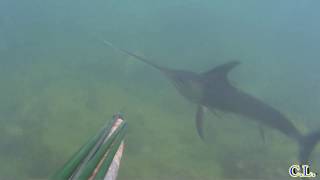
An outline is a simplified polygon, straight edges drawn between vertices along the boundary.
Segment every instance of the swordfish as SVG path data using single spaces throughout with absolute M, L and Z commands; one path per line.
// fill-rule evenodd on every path
M 107 41 L 103 41 L 105 45 L 107 45 L 121 52 L 145 63 L 160 71 L 163 74 L 171 81 L 179 93 L 191 102 L 197 105 L 196 120 L 196 125 L 197 131 L 201 139 L 204 139 L 203 130 L 203 120 L 205 107 L 213 111 L 218 110 L 241 115 L 260 124 L 277 130 L 297 142 L 299 146 L 299 162 L 302 164 L 307 164 L 310 155 L 320 138 L 320 131 L 316 131 L 305 135 L 300 132 L 288 118 L 279 111 L 270 105 L 247 93 L 233 86 L 228 79 L 228 73 L 234 68 L 240 64 L 238 61 L 231 61 L 213 68 L 211 70 L 201 73 L 197 73 L 189 71 L 173 69 L 161 66 L 143 57 L 126 50 L 118 47 Z

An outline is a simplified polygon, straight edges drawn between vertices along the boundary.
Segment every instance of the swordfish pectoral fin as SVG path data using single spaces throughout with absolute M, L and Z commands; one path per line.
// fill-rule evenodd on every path
M 263 144 L 266 144 L 265 130 L 264 129 L 261 125 L 258 125 L 259 131 L 262 141 Z
M 203 121 L 205 109 L 205 107 L 201 105 L 198 105 L 197 111 L 196 114 L 196 126 L 197 132 L 201 139 L 204 140 L 203 127 Z

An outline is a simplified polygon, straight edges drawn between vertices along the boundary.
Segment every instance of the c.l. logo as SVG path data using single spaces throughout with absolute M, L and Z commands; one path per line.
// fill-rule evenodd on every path
M 292 177 L 299 178 L 297 177 L 306 178 L 311 178 L 316 177 L 317 174 L 313 172 L 310 171 L 310 166 L 308 165 L 292 165 L 289 169 L 289 175 Z

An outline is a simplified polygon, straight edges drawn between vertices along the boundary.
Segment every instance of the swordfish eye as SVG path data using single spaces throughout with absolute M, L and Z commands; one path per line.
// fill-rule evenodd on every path
M 175 85 L 176 83 L 176 86 L 181 87 L 185 84 L 184 81 L 184 79 L 178 76 L 178 78 L 177 76 L 174 80 Z
M 184 82 L 184 79 L 180 77 L 178 77 L 178 81 L 180 82 Z

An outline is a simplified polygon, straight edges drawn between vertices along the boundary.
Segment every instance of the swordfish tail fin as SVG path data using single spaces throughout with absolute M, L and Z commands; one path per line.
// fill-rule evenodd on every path
M 313 132 L 302 137 L 299 144 L 300 145 L 299 154 L 299 160 L 301 164 L 311 165 L 311 161 L 309 159 L 310 155 L 314 149 L 316 145 L 320 140 L 320 130 Z

